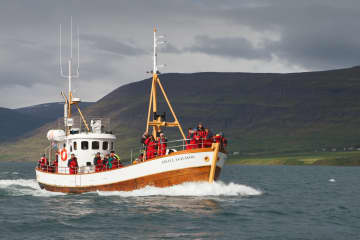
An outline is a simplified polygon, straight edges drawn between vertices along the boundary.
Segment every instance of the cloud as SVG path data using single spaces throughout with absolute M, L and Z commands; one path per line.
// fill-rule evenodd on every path
M 83 34 L 82 36 L 81 34 L 81 39 L 89 42 L 90 45 L 94 48 L 108 53 L 115 54 L 122 56 L 135 56 L 147 54 L 147 51 L 132 45 L 128 43 L 124 43 L 105 36 L 96 35 L 92 34 Z
M 203 35 L 195 36 L 195 43 L 191 46 L 184 49 L 184 51 L 203 53 L 210 55 L 214 55 L 223 57 L 236 58 L 241 58 L 253 60 L 253 59 L 270 60 L 272 55 L 263 48 L 256 48 L 251 42 L 244 38 L 229 38 L 223 37 L 217 38 L 213 38 Z
M 295 64 L 299 64 L 311 70 L 316 70 L 350 66 L 358 64 L 360 57 L 360 30 L 357 25 L 360 8 L 360 2 L 356 1 L 343 1 L 339 2 L 319 1 L 292 1 L 281 0 L 277 1 L 269 1 L 265 4 L 250 8 L 233 8 L 224 10 L 217 13 L 221 18 L 225 18 L 232 23 L 249 25 L 254 31 L 262 32 L 267 30 L 278 31 L 281 37 L 279 41 L 267 45 L 268 51 L 275 54 L 279 57 Z
M 105 1 L 87 0 L 50 1 L 46 0 L 28 1 L 3 0 L 0 10 L 0 86 L 4 90 L 1 106 L 15 107 L 51 101 L 54 94 L 60 88 L 66 87 L 66 80 L 59 78 L 58 27 L 61 22 L 64 27 L 64 40 L 69 29 L 69 16 L 73 16 L 74 24 L 80 25 L 80 78 L 73 82 L 81 98 L 99 99 L 113 89 L 123 84 L 146 78 L 145 72 L 152 67 L 152 32 L 155 25 L 161 33 L 166 34 L 168 43 L 159 51 L 159 62 L 169 64 L 162 72 L 234 71 L 285 72 L 329 69 L 359 65 L 360 53 L 360 33 L 358 23 L 360 8 L 360 1 L 356 0 L 330 1 L 326 0 L 300 1 L 278 0 L 230 0 L 226 1 L 210 0 L 185 1 L 181 0 L 161 0 L 155 1 L 109 0 Z M 19 91 L 27 96 L 21 99 L 16 96 Z M 38 98 L 39 93 L 44 97 Z

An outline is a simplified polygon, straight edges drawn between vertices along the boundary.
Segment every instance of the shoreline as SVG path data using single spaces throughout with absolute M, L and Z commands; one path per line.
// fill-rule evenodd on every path
M 278 154 L 268 154 L 253 156 L 230 156 L 226 163 L 226 164 L 230 165 L 234 164 L 241 165 L 283 165 L 306 166 L 360 166 L 360 151 L 353 151 L 349 152 L 314 152 L 310 153 Z

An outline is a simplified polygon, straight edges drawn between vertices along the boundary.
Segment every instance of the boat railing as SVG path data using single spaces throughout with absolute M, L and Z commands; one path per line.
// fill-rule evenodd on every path
M 114 162 L 111 164 L 103 164 L 99 166 L 98 165 L 94 165 L 77 167 L 60 167 L 52 164 L 48 165 L 44 165 L 38 164 L 36 168 L 36 169 L 44 172 L 53 173 L 65 174 L 69 175 L 78 174 L 92 173 L 97 172 L 101 172 L 110 170 L 115 169 L 122 168 L 123 166 L 120 161 L 116 161 L 118 162 Z
M 162 148 L 161 143 L 155 143 L 153 147 L 151 148 L 150 148 L 145 145 L 139 148 L 132 149 L 131 152 L 131 163 L 135 163 L 145 161 L 158 156 L 161 156 L 170 154 L 174 152 L 185 150 L 201 148 L 208 148 L 212 146 L 213 141 L 208 139 L 202 139 L 202 138 L 193 143 L 192 139 L 182 139 L 178 140 L 166 141 L 166 149 L 165 153 Z

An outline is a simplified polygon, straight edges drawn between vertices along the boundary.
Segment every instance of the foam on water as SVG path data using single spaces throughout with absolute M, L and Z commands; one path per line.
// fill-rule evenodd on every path
M 331 182 L 335 182 L 337 181 L 333 178 L 332 178 L 327 181 Z
M 116 196 L 127 197 L 150 196 L 245 196 L 258 195 L 262 194 L 262 192 L 251 187 L 244 185 L 233 183 L 229 183 L 227 184 L 220 181 L 212 183 L 204 182 L 189 182 L 174 186 L 163 188 L 148 186 L 144 188 L 132 191 L 127 192 L 123 191 L 114 191 L 110 192 L 98 191 L 97 193 L 102 196 Z
M 63 195 L 63 193 L 55 193 L 40 189 L 39 185 L 35 179 L 2 179 L 4 180 L 0 180 L 0 189 L 4 189 L 6 191 L 11 195 L 16 196 L 30 195 L 33 196 L 46 197 L 58 195 Z

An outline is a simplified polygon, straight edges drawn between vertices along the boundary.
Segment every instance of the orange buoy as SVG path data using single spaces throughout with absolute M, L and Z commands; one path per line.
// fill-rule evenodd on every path
M 62 161 L 66 161 L 67 159 L 67 152 L 65 148 L 61 151 L 61 159 Z

